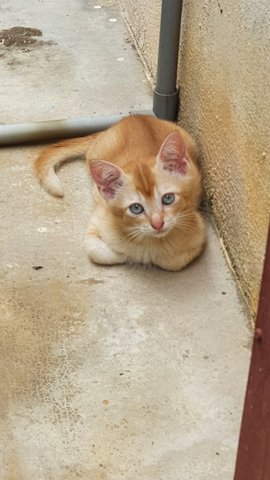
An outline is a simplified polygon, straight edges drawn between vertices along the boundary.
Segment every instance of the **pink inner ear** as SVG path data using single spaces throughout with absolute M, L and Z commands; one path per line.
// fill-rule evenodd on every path
M 100 160 L 90 161 L 90 171 L 91 175 L 99 190 L 105 199 L 109 199 L 113 198 L 116 194 L 117 190 L 123 185 L 123 181 L 121 171 L 119 168 L 108 162 Z
M 187 165 L 188 161 L 186 157 L 186 150 L 185 145 L 182 138 L 178 132 L 172 132 L 164 141 L 162 145 L 158 154 L 158 159 L 161 161 L 163 169 L 173 172 L 177 172 L 185 176 L 187 169 Z

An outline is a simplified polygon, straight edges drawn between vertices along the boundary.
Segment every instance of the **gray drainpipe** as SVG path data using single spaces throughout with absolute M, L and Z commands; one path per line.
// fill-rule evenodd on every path
M 157 77 L 157 84 L 154 92 L 153 105 L 153 111 L 133 112 L 129 114 L 135 114 L 135 113 L 155 115 L 159 118 L 168 120 L 175 121 L 177 117 L 179 92 L 176 87 L 179 42 L 182 6 L 182 0 L 163 0 L 161 14 L 159 47 Z M 86 135 L 92 133 L 107 129 L 128 114 L 119 114 L 118 114 L 113 116 L 91 117 L 81 117 L 69 119 L 28 123 L 22 124 L 0 124 L 0 146 L 8 146 L 33 142 Z
M 28 123 L 14 124 L 4 124 L 0 125 L 0 146 L 9 146 L 17 144 L 25 144 L 30 142 L 34 142 L 68 138 L 82 136 L 104 130 L 115 124 L 123 118 L 130 114 L 134 114 L 137 112 L 129 112 L 125 114 L 120 113 L 115 115 L 96 117 L 80 117 L 67 119 L 44 121 Z M 148 114 L 153 115 L 152 111 L 145 111 L 136 113 L 140 114 Z
M 176 86 L 180 32 L 182 9 L 182 0 L 163 0 L 161 12 L 160 33 L 158 59 L 157 76 L 156 87 L 154 92 L 153 105 L 153 111 L 157 117 L 168 120 L 175 121 L 177 117 L 178 109 L 179 92 Z

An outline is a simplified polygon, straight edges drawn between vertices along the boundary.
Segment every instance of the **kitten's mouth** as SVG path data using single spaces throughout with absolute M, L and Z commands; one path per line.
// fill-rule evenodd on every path
M 156 230 L 152 232 L 152 236 L 160 238 L 164 237 L 168 234 L 170 229 L 166 228 L 167 229 L 157 230 Z

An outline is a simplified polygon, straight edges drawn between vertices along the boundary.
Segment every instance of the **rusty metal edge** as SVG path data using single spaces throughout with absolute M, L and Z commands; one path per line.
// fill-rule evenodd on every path
M 259 303 L 256 321 L 251 359 L 244 406 L 239 441 L 235 471 L 234 480 L 270 480 L 270 226 L 269 228 L 260 293 Z

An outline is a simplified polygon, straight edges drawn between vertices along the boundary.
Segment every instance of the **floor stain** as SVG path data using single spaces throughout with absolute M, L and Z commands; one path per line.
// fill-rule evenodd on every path
M 51 44 L 54 42 L 41 40 L 39 39 L 43 35 L 41 30 L 35 28 L 16 26 L 8 29 L 4 29 L 0 31 L 0 44 L 1 44 L 8 48 L 18 48 L 24 51 L 28 51 L 29 47 L 34 47 L 38 45 Z
M 9 403 L 12 399 L 25 398 L 36 399 L 48 395 L 49 386 L 54 382 L 57 376 L 63 381 L 66 368 L 75 371 L 80 360 L 72 348 L 72 338 L 77 338 L 83 330 L 85 322 L 85 308 L 83 299 L 79 302 L 79 289 L 72 289 L 61 282 L 50 285 L 42 284 L 42 288 L 38 285 L 22 285 L 18 282 L 15 289 L 10 286 L 2 289 L 0 296 L 0 315 L 1 319 L 0 332 L 0 356 L 5 385 L 9 395 Z M 5 391 L 0 394 L 0 404 L 4 404 Z M 64 371 L 59 371 L 62 367 Z
M 92 285 L 101 284 L 105 282 L 102 280 L 98 280 L 94 278 L 85 278 L 87 279 L 80 280 L 79 283 L 82 284 L 86 284 L 91 286 Z

